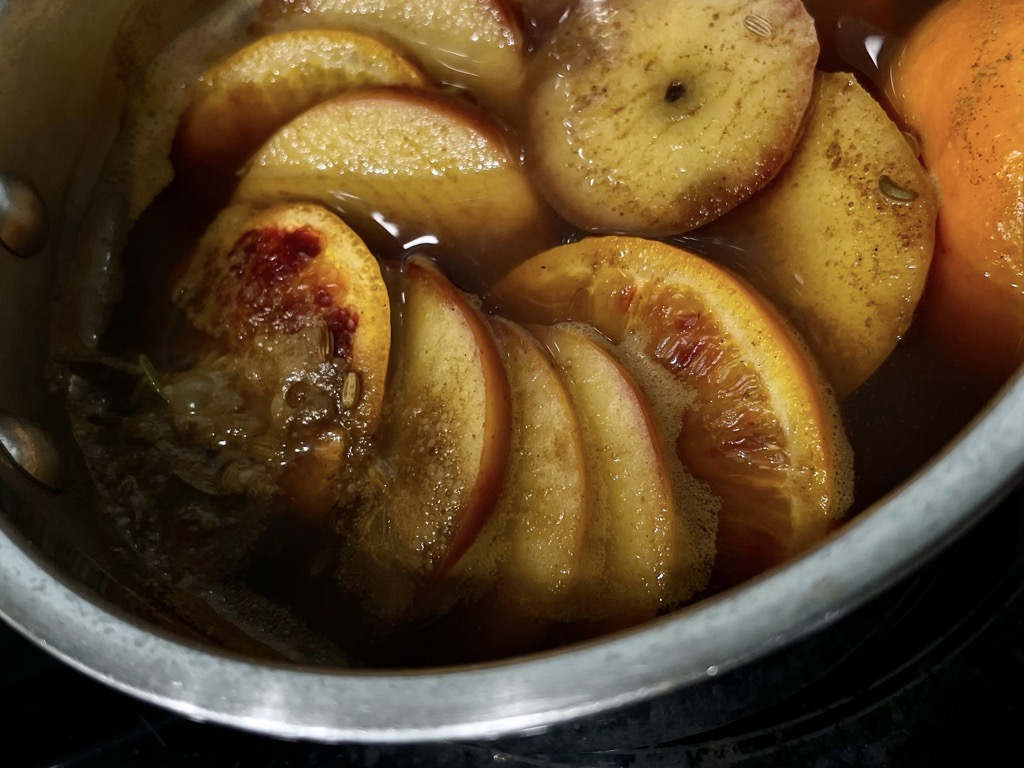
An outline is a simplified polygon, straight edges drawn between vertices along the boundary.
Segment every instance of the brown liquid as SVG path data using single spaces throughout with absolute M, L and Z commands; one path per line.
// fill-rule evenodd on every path
M 472 618 L 462 617 L 463 624 L 426 625 L 392 635 L 366 632 L 368 618 L 358 598 L 339 589 L 336 574 L 341 541 L 321 522 L 301 521 L 276 502 L 238 490 L 252 485 L 229 474 L 259 469 L 232 465 L 205 449 L 176 446 L 173 425 L 160 415 L 159 402 L 151 389 L 126 387 L 116 375 L 92 378 L 89 394 L 71 403 L 78 411 L 80 437 L 109 515 L 165 582 L 182 590 L 206 594 L 246 630 L 261 622 L 272 627 L 260 636 L 302 638 L 274 645 L 296 660 L 335 663 L 352 660 L 370 664 L 425 664 L 488 657 L 488 650 L 463 645 L 473 631 Z M 882 368 L 843 404 L 843 414 L 856 457 L 855 512 L 865 509 L 909 476 L 948 442 L 994 393 L 995 387 L 957 369 L 925 328 L 916 324 Z M 195 335 L 185 328 L 169 297 L 184 258 L 224 200 L 203 201 L 198 207 L 184 189 L 172 184 L 145 212 L 130 233 L 124 255 L 125 288 L 100 347 L 103 354 L 131 362 L 144 352 L 161 372 L 187 369 L 194 361 Z M 862 65 L 864 82 L 880 97 L 887 91 L 886 50 L 932 2 L 901 2 L 808 0 L 822 43 L 821 67 L 832 71 Z M 405 233 L 383 226 L 360 232 L 378 255 L 387 256 L 386 278 L 395 283 L 402 260 L 414 255 L 443 255 L 443 245 L 428 233 Z M 732 245 L 702 239 L 698 232 L 675 240 L 714 259 L 715 249 Z M 582 236 L 570 226 L 556 227 L 550 245 Z M 541 39 L 552 22 L 527 20 L 533 42 Z M 746 233 L 744 246 L 756 259 L 757 233 Z M 534 641 L 537 647 L 557 641 L 554 637 Z M 95 427 L 115 422 L 117 429 Z

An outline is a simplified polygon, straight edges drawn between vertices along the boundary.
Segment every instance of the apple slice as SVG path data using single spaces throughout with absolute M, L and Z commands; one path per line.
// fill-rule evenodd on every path
M 669 456 L 645 397 L 617 359 L 580 326 L 531 327 L 550 352 L 566 383 L 582 427 L 589 485 L 593 489 L 592 522 L 585 543 L 584 556 L 570 617 L 588 621 L 613 622 L 606 627 L 625 626 L 654 616 L 661 608 L 674 607 L 703 587 L 710 570 L 710 557 L 700 566 L 677 509 Z
M 537 339 L 517 325 L 497 316 L 488 318 L 509 377 L 512 409 L 511 453 L 505 483 L 495 509 L 478 538 L 452 569 L 421 614 L 444 617 L 432 626 L 433 646 L 452 650 L 451 659 L 472 660 L 506 657 L 538 648 L 551 621 L 571 611 L 569 603 L 577 577 L 590 515 L 583 437 L 572 401 L 554 364 Z
M 695 0 L 579 0 L 531 65 L 528 94 L 530 157 L 539 181 L 553 206 L 569 221 L 582 229 L 663 236 L 693 229 L 724 213 L 765 185 L 782 167 L 794 148 L 810 97 L 818 46 L 814 24 L 800 0 L 727 0 L 711 3 Z
M 110 150 L 104 172 L 104 191 L 95 198 L 124 207 L 113 208 L 119 218 L 133 223 L 174 180 L 174 169 L 169 155 L 180 116 L 188 106 L 192 87 L 206 70 L 253 40 L 248 30 L 253 13 L 252 3 L 243 0 L 220 3 L 169 3 L 147 2 L 133 5 L 125 14 L 111 54 L 111 64 L 124 90 L 125 105 L 121 128 Z M 118 88 L 113 88 L 101 98 L 115 100 L 99 107 L 112 115 L 121 111 L 117 101 L 122 98 Z
M 740 247 L 723 250 L 719 258 L 740 271 L 790 318 L 805 337 L 841 398 L 851 393 L 879 367 L 907 331 L 924 288 L 935 243 L 937 197 L 930 178 L 896 124 L 850 74 L 819 74 L 805 132 L 790 162 L 771 185 L 748 202 L 700 232 Z
M 367 90 L 348 94 L 311 109 L 281 129 L 258 153 L 236 191 L 237 200 L 261 204 L 285 198 L 313 199 L 335 207 L 369 240 L 384 227 L 407 247 L 425 247 L 426 242 L 439 242 L 446 273 L 467 289 L 478 289 L 524 258 L 551 243 L 552 233 L 548 210 L 536 194 L 516 152 L 492 119 L 472 106 L 441 94 L 400 88 Z
M 366 446 L 361 443 L 379 428 L 391 343 L 390 302 L 378 263 L 359 238 L 335 215 L 315 205 L 287 205 L 256 211 L 244 206 L 229 207 L 208 228 L 177 282 L 174 299 L 194 328 L 204 334 L 200 347 L 204 355 L 187 371 L 169 377 L 163 393 L 194 437 L 225 453 L 237 452 L 273 469 L 277 486 L 289 496 L 296 511 L 320 519 L 338 502 L 344 477 L 355 470 Z
M 389 391 L 381 449 L 382 461 L 368 479 L 364 501 L 353 519 L 345 523 L 349 540 L 342 581 L 369 599 L 371 611 L 385 621 L 402 619 L 425 591 L 445 575 L 473 542 L 496 505 L 509 461 L 511 412 L 509 386 L 500 355 L 481 313 L 432 264 L 415 258 L 405 269 L 400 339 L 396 344 L 397 364 Z
M 232 352 L 257 350 L 286 375 L 294 368 L 308 363 L 327 364 L 343 373 L 354 372 L 358 379 L 358 403 L 352 403 L 353 423 L 365 435 L 375 431 L 380 422 L 391 343 L 390 302 L 378 263 L 356 234 L 331 212 L 316 205 L 292 204 L 255 211 L 244 206 L 231 206 L 218 217 L 204 235 L 176 286 L 175 300 L 195 326 Z M 330 385 L 338 387 L 337 398 L 342 397 L 340 380 Z M 297 353 L 295 360 L 284 353 Z
M 176 170 L 200 189 L 210 184 L 211 178 L 234 182 L 234 174 L 277 129 L 308 108 L 353 88 L 393 85 L 425 86 L 428 82 L 418 67 L 392 48 L 368 36 L 338 30 L 301 30 L 272 35 L 255 41 L 207 70 L 193 89 L 190 104 L 180 118 L 172 154 Z
M 511 453 L 505 484 L 495 510 L 481 534 L 449 575 L 457 590 L 497 591 L 506 610 L 496 611 L 502 623 L 516 622 L 524 616 L 549 617 L 563 600 L 576 571 L 588 518 L 588 498 L 582 433 L 568 393 L 552 361 L 536 339 L 520 327 L 502 318 L 490 317 L 490 324 L 504 360 L 510 385 L 512 412 Z
M 415 57 L 436 80 L 466 89 L 488 109 L 504 115 L 514 114 L 525 66 L 525 48 L 517 19 L 502 0 L 475 0 L 471 2 L 456 0 L 422 0 L 412 3 L 407 0 L 264 0 L 259 9 L 259 23 L 263 28 L 274 30 L 312 27 L 352 29 L 395 42 Z

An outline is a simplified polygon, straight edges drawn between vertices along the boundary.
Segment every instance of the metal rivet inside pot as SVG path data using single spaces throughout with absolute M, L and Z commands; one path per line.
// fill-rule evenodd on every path
M 45 246 L 48 233 L 48 218 L 45 205 L 40 195 L 32 185 L 22 177 L 12 173 L 0 172 L 0 244 L 15 255 L 25 258 L 38 254 Z
M 6 459 L 37 482 L 50 490 L 62 490 L 64 483 L 64 467 L 62 458 L 51 436 L 38 426 L 24 419 L 0 412 L 0 459 Z

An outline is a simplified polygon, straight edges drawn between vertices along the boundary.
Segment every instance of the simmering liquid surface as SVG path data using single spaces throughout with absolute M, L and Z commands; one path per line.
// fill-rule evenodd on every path
M 201 448 L 184 444 L 176 436 L 177 425 L 162 409 L 159 372 L 184 371 L 194 364 L 198 338 L 172 304 L 171 294 L 185 257 L 225 200 L 197 201 L 174 182 L 148 207 L 130 230 L 122 256 L 125 285 L 100 342 L 101 366 L 67 365 L 65 373 L 77 436 L 99 492 L 101 510 L 164 585 L 198 596 L 220 614 L 286 658 L 321 663 L 418 664 L 472 657 L 443 646 L 451 637 L 395 638 L 369 649 L 363 641 L 359 606 L 338 593 L 335 584 L 338 541 L 329 524 L 303 520 L 281 509 L 273 497 L 244 493 L 267 479 L 263 469 L 242 459 L 227 463 Z M 844 422 L 855 453 L 856 484 L 852 515 L 867 508 L 909 476 L 948 442 L 994 394 L 995 387 L 954 366 L 938 341 L 916 323 L 884 365 L 842 405 Z M 819 67 L 833 71 L 859 69 L 860 79 L 883 103 L 888 85 L 888 56 L 899 38 L 933 2 L 806 0 L 816 22 L 822 49 Z M 403 261 L 413 255 L 444 258 L 444 244 L 430 232 L 402 232 L 381 218 L 369 217 L 381 226 L 359 232 L 383 262 L 386 280 L 395 283 Z M 673 240 L 712 259 L 723 243 L 701 237 L 700 230 Z M 527 19 L 524 27 L 530 40 L 543 40 L 551 26 L 551 19 Z M 583 234 L 560 222 L 553 227 L 549 246 L 578 239 Z M 212 398 L 210 383 L 193 381 L 181 397 Z M 751 263 L 756 263 L 757 232 L 744 234 Z M 146 362 L 141 382 L 133 366 L 142 354 Z M 488 286 L 468 279 L 462 287 L 479 292 Z M 251 427 L 241 422 L 232 428 L 242 435 Z M 504 126 L 515 142 L 514 126 Z M 110 297 L 97 296 L 100 306 Z

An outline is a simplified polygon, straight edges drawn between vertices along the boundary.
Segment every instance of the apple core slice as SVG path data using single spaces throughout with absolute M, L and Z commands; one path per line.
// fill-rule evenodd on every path
M 721 215 L 765 185 L 784 165 L 795 145 L 809 100 L 819 47 L 812 18 L 799 0 L 727 0 L 711 3 L 700 0 L 579 0 L 529 67 L 527 95 L 531 163 L 549 201 L 568 221 L 585 230 L 664 236 L 693 229 Z
M 598 237 L 551 249 L 518 267 L 497 285 L 490 300 L 513 318 L 532 323 L 582 322 L 594 326 L 637 371 L 652 371 L 641 380 L 683 467 L 722 500 L 718 520 L 715 586 L 732 584 L 763 571 L 819 541 L 839 519 L 852 501 L 852 457 L 835 401 L 804 344 L 768 303 L 731 273 L 694 254 L 657 241 L 620 237 Z
M 508 466 L 511 416 L 508 381 L 497 348 L 481 313 L 432 264 L 416 259 L 407 264 L 402 285 L 404 298 L 394 374 L 389 390 L 380 452 L 382 459 L 368 479 L 365 498 L 354 519 L 345 523 L 349 542 L 344 580 L 371 600 L 371 610 L 385 621 L 400 621 L 414 606 L 423 593 L 443 577 L 473 542 L 495 507 Z
M 492 118 L 459 100 L 441 94 L 398 88 L 354 92 L 312 108 L 281 129 L 258 153 L 237 189 L 237 200 L 259 204 L 286 199 L 312 199 L 337 209 L 380 252 L 399 257 L 402 249 L 435 247 L 446 272 L 463 287 L 475 291 L 551 242 L 549 211 L 533 188 L 517 154 Z M 385 230 L 391 244 L 373 241 Z

